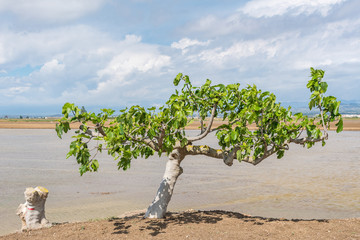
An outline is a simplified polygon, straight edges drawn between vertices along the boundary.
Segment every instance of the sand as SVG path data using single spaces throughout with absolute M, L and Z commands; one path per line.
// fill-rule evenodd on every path
M 179 213 L 168 213 L 165 219 L 144 219 L 142 214 L 135 215 L 130 217 L 120 218 L 113 218 L 102 220 L 58 225 L 50 228 L 13 234 L 1 237 L 0 238 L 6 240 L 41 239 L 82 239 L 86 240 L 91 239 L 171 239 L 175 240 L 180 239 L 247 239 L 274 239 L 278 240 L 291 239 L 327 239 L 347 239 L 351 240 L 360 239 L 360 219 L 330 220 L 320 219 L 314 220 L 282 219 L 255 217 L 234 212 L 220 211 L 195 211 L 192 210 Z

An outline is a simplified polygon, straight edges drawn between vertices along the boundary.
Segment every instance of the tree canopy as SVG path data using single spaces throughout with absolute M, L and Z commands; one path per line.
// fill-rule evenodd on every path
M 209 79 L 201 86 L 192 86 L 189 76 L 178 73 L 173 82 L 175 86 L 183 86 L 173 93 L 167 102 L 159 108 L 146 108 L 137 105 L 122 109 L 117 115 L 113 109 L 101 109 L 101 113 L 90 113 L 72 103 L 65 103 L 62 110 L 63 116 L 57 125 L 56 130 L 59 137 L 70 130 L 70 124 L 74 122 L 81 122 L 81 127 L 75 131 L 67 157 L 74 156 L 80 166 L 79 170 L 81 175 L 89 171 L 97 171 L 99 164 L 96 158 L 97 154 L 104 150 L 118 161 L 118 168 L 125 170 L 129 168 L 132 160 L 141 157 L 148 158 L 156 153 L 160 156 L 164 154 L 169 154 L 175 149 L 183 149 L 186 155 L 205 155 L 211 157 L 223 159 L 225 164 L 231 166 L 234 159 L 256 165 L 268 157 L 275 154 L 278 158 L 282 158 L 291 143 L 300 144 L 310 148 L 318 141 L 325 145 L 331 122 L 336 121 L 337 133 L 343 130 L 343 120 L 339 112 L 340 102 L 334 97 L 325 95 L 328 85 L 323 79 L 325 71 L 311 68 L 311 78 L 308 82 L 307 87 L 311 93 L 309 105 L 310 110 L 316 108 L 320 111 L 315 117 L 309 117 L 301 113 L 293 114 L 290 107 L 286 108 L 276 101 L 276 96 L 268 91 L 262 91 L 254 85 L 241 89 L 239 83 L 225 85 L 221 84 L 213 85 Z M 196 145 L 196 141 L 205 138 L 210 132 L 214 132 L 218 140 L 219 148 Z M 186 136 L 185 127 L 193 121 L 200 121 L 199 134 L 193 137 Z M 219 118 L 226 123 L 213 128 L 214 118 Z M 93 148 L 89 148 L 91 140 L 96 142 Z M 256 130 L 250 130 L 250 124 L 256 125 Z

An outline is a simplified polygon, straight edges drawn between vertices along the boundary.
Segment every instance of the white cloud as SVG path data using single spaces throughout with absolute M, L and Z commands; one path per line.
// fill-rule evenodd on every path
M 15 14 L 19 18 L 29 21 L 46 21 L 55 22 L 72 20 L 80 17 L 90 12 L 97 10 L 105 1 L 103 0 L 50 0 L 52 1 L 46 0 L 16 0 L 16 3 L 12 0 L 2 0 L 0 3 L 0 12 L 11 12 Z
M 133 44 L 141 42 L 141 38 L 142 40 L 141 36 L 133 35 L 129 34 L 125 36 L 125 42 L 129 44 L 133 43 Z
M 180 49 L 182 50 L 182 54 L 184 54 L 188 52 L 188 48 L 194 46 L 208 46 L 210 42 L 210 40 L 206 41 L 207 42 L 203 42 L 196 40 L 192 40 L 188 38 L 183 38 L 177 42 L 173 42 L 171 45 L 171 47 L 176 49 Z
M 0 24 L 0 101 L 2 105 L 11 105 L 15 102 L 26 105 L 59 104 L 69 101 L 84 105 L 126 106 L 140 100 L 148 104 L 162 104 L 173 90 L 172 79 L 179 71 L 189 75 L 194 84 L 202 84 L 207 77 L 217 83 L 241 82 L 243 86 L 247 83 L 256 84 L 261 88 L 273 91 L 283 91 L 283 96 L 294 97 L 287 90 L 296 95 L 299 87 L 304 87 L 311 66 L 329 69 L 339 75 L 343 68 L 351 69 L 352 76 L 341 81 L 355 82 L 360 61 L 360 21 L 358 16 L 348 17 L 341 9 L 352 7 L 340 0 L 318 1 L 300 0 L 288 1 L 264 1 L 256 0 L 250 1 L 239 11 L 208 12 L 181 24 L 181 29 L 172 25 L 161 26 L 147 35 L 154 26 L 140 20 L 141 26 L 133 22 L 116 22 L 119 26 L 113 29 L 113 25 L 106 25 L 106 16 L 94 24 L 94 19 L 87 23 L 85 18 L 80 19 L 81 23 L 73 20 L 100 8 L 103 1 L 90 0 L 90 6 L 79 7 L 86 1 L 61 2 L 63 6 L 55 9 L 60 0 L 54 0 L 54 5 L 37 0 L 33 0 L 34 6 L 29 7 L 29 13 L 24 12 L 24 16 L 19 16 L 29 1 L 20 0 L 18 7 L 10 1 L 0 1 L 0 13 L 15 19 L 14 29 L 9 22 Z M 50 21 L 49 26 L 29 25 L 17 25 L 19 17 L 33 21 Z M 29 74 L 18 74 L 21 69 L 34 70 Z M 38 13 L 42 5 L 45 13 Z M 169 26 L 173 26 L 172 32 L 167 31 Z M 101 16 L 102 12 L 98 11 L 96 15 Z M 52 24 L 51 20 L 60 22 Z M 123 33 L 137 33 L 127 35 Z
M 52 61 L 47 62 L 41 67 L 40 72 L 46 74 L 51 74 L 51 73 L 60 71 L 64 70 L 65 66 L 64 64 L 58 63 L 60 62 L 56 59 L 50 60 Z
M 19 95 L 23 93 L 28 91 L 31 88 L 27 86 L 20 86 L 18 87 L 12 87 L 7 89 L 3 89 L 2 91 L 5 96 L 10 97 L 15 95 Z
M 239 9 L 242 12 L 250 16 L 258 18 L 263 17 L 270 17 L 287 14 L 297 15 L 304 14 L 309 15 L 318 12 L 323 16 L 326 16 L 331 9 L 335 4 L 339 4 L 345 2 L 346 0 L 290 0 L 253 0 L 248 2 L 247 2 L 243 8 Z
M 331 66 L 357 62 L 360 55 L 360 36 L 350 34 L 360 29 L 360 20 L 341 20 L 321 25 L 321 29 L 309 31 L 304 34 L 301 30 L 285 31 L 275 37 L 271 36 L 258 38 L 247 40 L 227 41 L 225 36 L 222 41 L 214 41 L 210 46 L 205 49 L 195 47 L 194 51 L 184 56 L 186 60 L 190 60 L 192 64 L 202 64 L 201 61 L 214 67 L 219 70 L 241 66 L 242 69 L 251 68 L 249 64 L 249 60 L 254 59 L 260 64 L 272 65 L 275 64 L 288 69 L 308 69 L 312 66 Z
M 54 28 L 41 31 L 27 32 L 20 32 L 2 31 L 0 38 L 0 63 L 3 64 L 19 66 L 28 64 L 33 65 L 41 65 L 53 58 L 59 58 L 67 54 L 79 55 L 83 52 L 88 54 L 93 50 L 91 49 L 103 45 L 112 44 L 113 41 L 105 34 L 91 27 L 83 25 L 72 25 L 74 26 Z
M 118 87 L 128 84 L 131 84 L 132 82 L 127 76 L 133 73 L 152 73 L 161 71 L 162 68 L 170 65 L 171 58 L 169 56 L 160 54 L 157 49 L 149 45 L 137 44 L 132 46 L 128 46 L 128 49 L 124 50 L 113 57 L 111 61 L 107 65 L 104 69 L 99 70 L 97 73 L 99 81 L 98 85 L 96 89 L 91 91 L 91 93 L 100 93 L 105 92 L 112 91 Z
M 156 56 L 155 54 L 143 52 L 144 53 L 125 51 L 120 54 L 114 57 L 105 69 L 100 70 L 98 73 L 99 77 L 103 77 L 106 75 L 113 75 L 121 77 L 130 73 L 134 71 L 144 72 L 148 72 L 150 70 L 158 69 L 164 66 L 169 65 L 170 60 L 169 56 L 162 55 Z
M 244 40 L 241 35 L 233 31 L 221 37 L 213 37 L 211 43 L 205 49 L 200 46 L 192 46 L 192 50 L 177 59 L 176 66 L 186 66 L 186 73 L 193 77 L 202 76 L 221 82 L 232 80 L 247 84 L 254 84 L 263 89 L 273 91 L 284 99 L 305 99 L 307 92 L 305 87 L 309 74 L 309 67 L 321 68 L 333 75 L 343 75 L 342 70 L 358 68 L 360 61 L 360 35 L 358 29 L 360 29 L 360 19 L 354 18 L 307 26 L 302 26 L 290 29 L 285 29 L 270 34 L 263 25 L 264 34 L 257 34 Z M 351 78 L 342 79 L 330 84 L 333 88 L 333 95 L 346 99 L 350 98 L 344 91 L 341 84 L 354 85 L 357 78 L 354 73 Z M 266 27 L 273 24 L 269 18 Z M 352 98 L 357 98 L 353 93 Z
M 241 18 L 238 13 L 234 13 L 224 18 L 219 17 L 211 15 L 203 17 L 195 21 L 188 24 L 183 27 L 183 32 L 189 35 L 191 34 L 197 36 L 201 36 L 201 38 L 218 38 L 221 36 L 232 34 L 239 33 L 243 34 L 247 32 L 253 32 L 255 27 L 253 23 L 249 23 L 248 19 Z
M 292 60 L 292 66 L 296 69 L 304 69 L 313 66 L 327 67 L 331 68 L 342 65 L 360 62 L 360 36 L 352 35 L 348 33 L 360 28 L 360 20 L 355 21 L 340 21 L 334 22 L 324 25 L 322 29 L 306 36 L 287 39 L 287 41 L 283 43 L 290 51 L 286 52 L 284 48 L 283 52 L 286 53 Z
M 102 98 L 110 101 L 109 95 L 114 96 L 111 101 L 125 102 L 122 100 L 127 93 L 122 86 L 127 84 L 134 88 L 141 88 L 135 84 L 139 79 L 148 80 L 152 78 L 158 80 L 164 68 L 171 65 L 171 57 L 159 51 L 159 45 L 141 43 L 141 37 L 136 35 L 126 35 L 122 40 L 114 40 L 104 33 L 83 25 L 56 28 L 37 32 L 11 32 L 7 31 L 0 35 L 0 46 L 3 45 L 7 49 L 4 63 L 1 67 L 5 66 L 11 69 L 28 65 L 41 66 L 40 70 L 35 70 L 27 76 L 8 78 L 0 78 L 6 84 L 1 86 L 4 93 L 8 92 L 13 98 L 3 99 L 3 104 L 15 102 L 19 103 L 23 100 L 23 104 L 62 103 L 69 101 L 89 101 L 82 104 L 92 104 Z M 150 82 L 143 82 L 143 92 L 155 85 Z M 23 94 L 22 98 L 16 97 L 16 93 Z M 27 83 L 32 83 L 25 88 L 21 88 Z
M 267 39 L 269 40 L 261 39 L 246 41 L 239 41 L 233 44 L 229 47 L 224 49 L 223 47 L 216 47 L 212 49 L 209 49 L 202 51 L 195 55 L 189 56 L 190 61 L 196 61 L 199 59 L 206 62 L 211 63 L 218 68 L 223 68 L 225 63 L 226 66 L 237 64 L 237 62 L 255 55 L 262 55 L 266 59 L 273 58 L 276 53 L 278 48 L 277 43 L 278 39 Z

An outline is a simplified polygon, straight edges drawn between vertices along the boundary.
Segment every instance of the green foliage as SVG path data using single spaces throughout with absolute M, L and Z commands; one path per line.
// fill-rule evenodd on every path
M 319 109 L 322 114 L 320 124 L 324 125 L 327 128 L 329 128 L 329 124 L 339 118 L 339 122 L 335 125 L 337 126 L 336 132 L 341 132 L 343 128 L 343 122 L 340 112 L 339 114 L 340 102 L 335 97 L 331 96 L 325 97 L 324 94 L 327 90 L 328 84 L 322 80 L 324 76 L 324 70 L 318 70 L 311 68 L 311 77 L 313 77 L 309 81 L 307 85 L 312 94 L 310 98 L 309 107 L 310 110 L 315 107 Z
M 165 105 L 157 109 L 153 107 L 146 109 L 137 105 L 121 110 L 118 116 L 111 118 L 115 112 L 110 109 L 102 109 L 99 114 L 89 113 L 73 104 L 68 103 L 64 104 L 62 111 L 63 116 L 55 128 L 60 139 L 63 133 L 67 133 L 70 129 L 70 123 L 80 122 L 83 126 L 76 131 L 67 157 L 74 156 L 80 165 L 80 174 L 90 171 L 97 171 L 99 165 L 98 161 L 91 156 L 89 146 L 93 140 L 102 142 L 92 147 L 99 153 L 104 149 L 118 162 L 118 168 L 125 170 L 129 168 L 132 159 L 140 157 L 148 158 L 157 152 L 159 156 L 171 153 L 174 148 L 184 148 L 192 143 L 185 134 L 184 128 L 193 120 L 196 114 L 202 122 L 209 117 L 213 118 L 221 117 L 226 123 L 215 129 L 218 142 L 223 152 L 229 152 L 236 148 L 236 158 L 241 161 L 249 157 L 256 158 L 264 157 L 271 148 L 278 158 L 282 158 L 289 143 L 300 137 L 301 133 L 305 130 L 306 140 L 297 142 L 310 148 L 320 139 L 325 145 L 325 137 L 326 131 L 322 132 L 320 128 L 329 129 L 330 123 L 336 120 L 337 132 L 342 131 L 343 123 L 339 110 L 340 102 L 333 96 L 324 96 L 328 87 L 327 83 L 323 81 L 324 71 L 311 68 L 311 78 L 307 85 L 311 93 L 309 108 L 318 108 L 320 112 L 318 118 L 309 118 L 300 113 L 292 114 L 291 108 L 285 108 L 276 102 L 276 96 L 270 92 L 258 90 L 255 85 L 240 89 L 239 83 L 226 85 L 221 84 L 213 85 L 209 79 L 200 87 L 193 86 L 188 76 L 179 73 L 173 82 L 176 87 L 183 81 L 182 88 L 171 95 Z M 257 128 L 254 132 L 248 128 L 250 124 L 255 124 Z

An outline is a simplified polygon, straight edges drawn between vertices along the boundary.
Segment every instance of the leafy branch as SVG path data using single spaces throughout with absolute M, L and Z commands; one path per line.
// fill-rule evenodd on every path
M 324 71 L 311 68 L 311 78 L 308 82 L 307 87 L 311 93 L 309 104 L 309 109 L 317 108 L 320 114 L 314 118 L 310 118 L 300 113 L 293 114 L 290 107 L 284 108 L 276 100 L 276 96 L 268 91 L 263 92 L 254 85 L 249 85 L 242 89 L 238 83 L 225 85 L 221 84 L 213 85 L 209 79 L 200 87 L 193 86 L 188 75 L 178 74 L 174 80 L 174 85 L 184 84 L 180 91 L 176 90 L 165 104 L 159 108 L 152 107 L 147 109 L 137 105 L 120 110 L 119 116 L 113 117 L 115 111 L 110 109 L 102 109 L 99 114 L 89 113 L 70 103 L 64 104 L 62 111 L 63 116 L 59 121 L 56 127 L 57 134 L 61 138 L 63 134 L 69 132 L 72 123 L 80 123 L 80 128 L 76 130 L 67 157 L 74 156 L 79 164 L 80 174 L 90 171 L 97 171 L 99 164 L 95 158 L 99 152 L 106 149 L 108 154 L 118 161 L 118 168 L 125 170 L 129 168 L 132 160 L 141 157 L 148 158 L 156 153 L 160 156 L 164 154 L 170 155 L 175 149 L 190 155 L 204 155 L 216 158 L 223 159 L 225 164 L 232 165 L 234 159 L 256 165 L 265 159 L 275 154 L 281 159 L 292 143 L 312 147 L 315 143 L 320 142 L 324 145 L 327 139 L 330 123 L 336 121 L 336 132 L 343 131 L 343 120 L 339 111 L 340 103 L 334 96 L 325 96 L 328 87 L 327 83 L 323 81 Z M 211 132 L 215 132 L 220 148 L 216 149 L 209 147 L 192 145 L 196 141 L 206 138 Z M 186 135 L 185 127 L 194 119 L 194 114 L 199 114 L 200 120 L 200 133 L 192 138 Z M 93 141 L 102 142 L 96 144 L 97 151 L 92 158 L 88 146 Z M 220 126 L 214 127 L 214 119 L 219 116 L 226 122 Z M 209 121 L 205 128 L 204 120 L 209 117 Z M 249 130 L 252 124 L 256 126 L 256 130 Z

